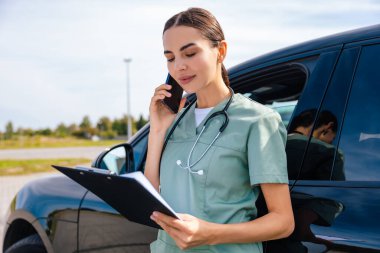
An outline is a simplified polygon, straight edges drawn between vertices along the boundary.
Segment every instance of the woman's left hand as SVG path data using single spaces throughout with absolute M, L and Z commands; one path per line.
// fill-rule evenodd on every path
M 155 221 L 159 225 L 174 239 L 178 247 L 183 250 L 191 248 L 202 245 L 210 244 L 210 237 L 214 235 L 211 231 L 213 223 L 207 222 L 203 220 L 197 218 L 188 214 L 177 214 L 183 220 L 177 219 L 159 212 L 153 212 L 151 219 Z

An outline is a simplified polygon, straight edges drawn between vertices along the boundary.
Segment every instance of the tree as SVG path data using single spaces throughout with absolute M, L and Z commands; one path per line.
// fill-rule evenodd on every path
M 22 136 L 30 136 L 28 137 L 35 135 L 35 131 L 31 128 L 23 128 L 19 127 L 17 130 L 17 135 Z
M 4 139 L 11 139 L 13 136 L 14 131 L 12 122 L 9 121 L 6 125 L 6 129 L 4 135 Z
M 91 122 L 88 116 L 84 116 L 83 120 L 82 121 L 79 126 L 81 128 L 79 129 L 86 130 L 87 130 L 91 128 Z
M 97 129 L 100 131 L 107 131 L 112 130 L 112 122 L 108 117 L 104 116 L 100 118 L 97 123 Z
M 113 121 L 112 126 L 112 130 L 116 131 L 117 135 L 125 135 L 127 130 L 126 131 L 126 126 L 125 121 L 124 123 L 122 119 L 117 119 L 117 118 Z
M 82 121 L 79 126 L 79 130 L 77 130 L 72 134 L 75 136 L 82 138 L 91 138 L 95 133 L 96 135 L 97 130 L 93 128 L 90 120 L 88 116 L 84 116 L 83 120 Z
M 64 123 L 60 123 L 55 130 L 55 135 L 59 137 L 66 137 L 70 135 L 71 134 L 70 131 L 69 127 L 67 127 Z
M 117 132 L 116 131 L 112 129 L 112 122 L 108 117 L 104 116 L 100 118 L 97 123 L 97 128 L 99 131 L 99 135 L 103 138 L 108 139 L 112 139 L 116 137 L 117 136 Z
M 40 129 L 35 132 L 40 135 L 48 136 L 52 135 L 52 130 L 49 128 L 43 128 L 45 129 Z
M 141 114 L 140 116 L 137 122 L 136 121 L 136 126 L 137 130 L 141 129 L 148 121 L 145 119 L 144 118 Z
M 74 123 L 68 126 L 69 135 L 73 135 L 74 133 L 75 132 L 79 130 L 78 126 Z

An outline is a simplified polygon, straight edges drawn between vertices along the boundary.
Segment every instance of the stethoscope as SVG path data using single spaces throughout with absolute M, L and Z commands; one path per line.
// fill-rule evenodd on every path
M 176 160 L 176 164 L 183 169 L 187 170 L 193 174 L 203 175 L 204 171 L 202 170 L 195 171 L 192 169 L 205 155 L 221 134 L 226 128 L 229 122 L 229 117 L 227 111 L 233 99 L 234 91 L 229 87 L 231 95 L 228 101 L 222 110 L 212 113 L 204 123 L 202 128 L 191 149 L 187 158 L 187 164 L 183 165 L 181 160 Z M 218 132 L 212 141 L 197 160 L 191 164 L 191 158 L 193 154 L 195 148 L 198 143 L 200 138 L 207 127 L 209 122 L 213 119 L 220 116 L 224 117 L 224 121 L 220 128 Z M 178 125 L 194 103 L 197 101 L 195 100 L 186 107 L 184 111 L 177 120 L 171 129 L 167 136 L 162 149 L 161 156 L 166 147 L 169 139 Z

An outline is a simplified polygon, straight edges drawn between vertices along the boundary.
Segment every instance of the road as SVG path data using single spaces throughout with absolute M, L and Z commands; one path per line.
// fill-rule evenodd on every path
M 69 158 L 87 158 L 92 160 L 100 154 L 105 148 L 103 147 L 71 147 L 69 148 L 49 148 L 27 149 L 16 149 L 0 150 L 0 162 L 5 159 L 16 160 L 39 159 Z M 4 229 L 6 212 L 10 203 L 17 192 L 20 188 L 30 181 L 47 175 L 51 175 L 58 172 L 50 172 L 48 173 L 36 173 L 31 175 L 17 176 L 0 176 L 0 249 L 2 249 L 3 229 Z
M 42 159 L 67 158 L 84 158 L 93 159 L 102 152 L 106 148 L 102 147 L 68 147 L 66 148 L 47 148 L 25 149 L 12 149 L 0 150 L 0 160 L 10 159 L 13 160 Z

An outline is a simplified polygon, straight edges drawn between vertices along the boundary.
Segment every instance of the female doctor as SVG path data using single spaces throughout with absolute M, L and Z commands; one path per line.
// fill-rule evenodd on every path
M 286 131 L 277 113 L 239 94 L 235 94 L 229 87 L 227 73 L 222 63 L 226 56 L 227 46 L 222 29 L 213 15 L 204 9 L 192 8 L 175 15 L 166 22 L 163 33 L 163 45 L 169 73 L 183 88 L 187 93 L 196 93 L 197 101 L 184 109 L 185 97 L 181 101 L 179 113 L 175 115 L 160 102 L 166 97 L 170 97 L 171 85 L 163 84 L 156 88 L 150 104 L 150 130 L 145 175 L 174 210 L 179 213 L 180 219 L 173 218 L 155 211 L 150 217 L 164 229 L 159 231 L 157 240 L 151 244 L 151 251 L 162 253 L 181 252 L 186 249 L 186 252 L 262 252 L 261 242 L 286 237 L 293 231 L 294 224 L 289 192 L 285 151 Z M 254 204 L 261 189 L 268 208 L 268 214 L 256 219 L 257 211 Z M 169 141 L 164 145 L 166 137 Z M 167 136 L 172 128 L 172 133 Z

